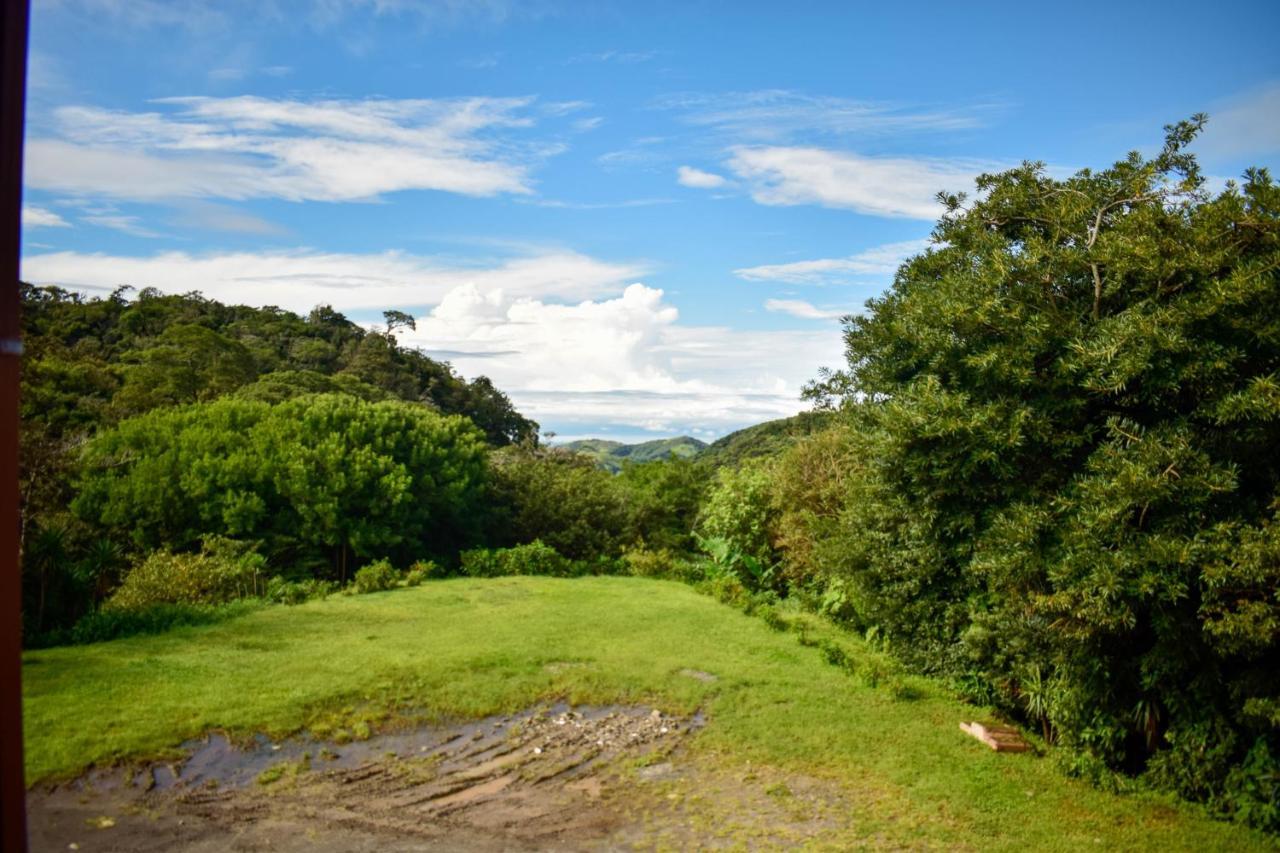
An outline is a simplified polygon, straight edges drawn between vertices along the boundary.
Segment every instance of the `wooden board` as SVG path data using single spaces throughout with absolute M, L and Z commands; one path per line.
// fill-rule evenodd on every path
M 960 722 L 960 729 L 985 744 L 995 751 L 1000 752 L 1024 752 L 1028 750 L 1029 746 L 1018 731 L 1010 727 L 974 722 Z

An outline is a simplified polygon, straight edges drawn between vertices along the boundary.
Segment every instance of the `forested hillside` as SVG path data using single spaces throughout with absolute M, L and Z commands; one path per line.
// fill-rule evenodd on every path
M 30 634 L 69 624 L 108 592 L 141 548 L 188 548 L 210 534 L 262 540 L 259 522 L 273 524 L 292 544 L 275 537 L 266 542 L 274 556 L 288 555 L 303 567 L 318 557 L 303 546 L 309 524 L 328 528 L 314 544 L 339 550 L 354 543 L 360 551 L 418 534 L 428 502 L 408 488 L 392 498 L 374 496 L 411 448 L 356 460 L 348 451 L 374 440 L 370 428 L 403 443 L 405 424 L 439 424 L 456 439 L 474 443 L 481 468 L 480 446 L 536 442 L 537 424 L 523 417 L 486 377 L 465 381 L 447 365 L 396 343 L 393 330 L 414 321 L 400 312 L 387 311 L 385 329 L 369 331 L 322 305 L 305 318 L 279 309 L 223 305 L 195 294 L 173 296 L 146 289 L 131 299 L 125 287 L 104 298 L 89 298 L 56 288 L 22 285 L 24 356 L 22 382 L 21 532 L 25 557 L 27 630 Z M 397 532 L 357 530 L 371 500 L 415 513 L 396 522 Z M 312 483 L 297 482 L 299 459 L 284 459 L 291 449 L 316 455 Z M 282 513 L 273 495 L 283 489 L 310 522 Z M 279 479 L 287 468 L 296 482 L 288 487 Z M 343 576 L 345 551 L 334 559 Z M 443 539 L 462 541 L 451 527 Z M 337 489 L 330 505 L 322 494 Z M 325 404 L 307 402 L 330 394 Z M 457 468 L 445 480 L 458 480 Z
M 660 439 L 632 444 L 600 439 L 587 439 L 563 443 L 562 448 L 593 458 L 601 467 L 614 472 L 619 471 L 625 463 L 641 463 L 667 459 L 673 457 L 687 459 L 698 456 L 707 446 L 703 441 L 687 436 L 668 439 Z
M 699 455 L 701 461 L 713 467 L 729 466 L 735 467 L 750 460 L 779 454 L 798 439 L 814 432 L 829 424 L 830 417 L 828 412 L 814 411 L 801 413 L 790 418 L 772 420 L 733 432 L 708 445 Z

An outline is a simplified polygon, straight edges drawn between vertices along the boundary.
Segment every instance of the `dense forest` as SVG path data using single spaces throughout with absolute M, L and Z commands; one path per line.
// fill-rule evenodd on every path
M 1163 151 L 1057 180 L 1036 163 L 979 179 L 977 197 L 946 196 L 931 248 L 901 266 L 888 293 L 844 321 L 846 368 L 822 373 L 806 391 L 816 411 L 730 436 L 692 456 L 598 466 L 596 457 L 540 444 L 533 425 L 485 378 L 464 382 L 447 366 L 396 344 L 393 330 L 410 318 L 388 311 L 386 331 L 366 331 L 324 307 L 305 317 L 147 291 L 92 300 L 54 289 L 25 287 L 22 487 L 26 633 L 32 645 L 90 640 L 206 617 L 238 598 L 289 603 L 342 588 L 378 589 L 451 575 L 624 573 L 686 580 L 755 614 L 784 604 L 818 612 L 981 704 L 1024 722 L 1073 774 L 1107 785 L 1147 784 L 1207 804 L 1216 812 L 1275 832 L 1280 823 L 1280 189 L 1262 169 L 1212 194 L 1187 148 L 1202 121 L 1170 126 Z

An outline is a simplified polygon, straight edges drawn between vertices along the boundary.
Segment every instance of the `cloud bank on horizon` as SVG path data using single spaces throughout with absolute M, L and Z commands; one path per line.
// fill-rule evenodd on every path
M 901 261 L 929 248 L 939 191 L 969 191 L 976 175 L 1035 158 L 1063 169 L 1104 165 L 1130 149 L 1154 149 L 1163 124 L 1205 110 L 1212 122 L 1197 147 L 1210 174 L 1231 176 L 1252 165 L 1274 165 L 1280 150 L 1280 65 L 1267 43 L 1280 11 L 1263 2 L 1226 3 L 1205 14 L 1227 27 L 1243 13 L 1262 23 L 1155 76 L 1141 70 L 1169 44 L 1193 37 L 1212 21 L 1142 18 L 1145 48 L 1124 40 L 1124 21 L 1090 39 L 1133 55 L 1132 69 L 1079 67 L 1068 81 L 1052 58 L 1086 26 L 1025 9 L 1015 22 L 997 11 L 938 7 L 925 33 L 911 10 L 887 11 L 873 20 L 839 3 L 805 16 L 767 8 L 725 14 L 671 3 L 654 15 L 607 4 L 588 13 L 568 5 L 487 0 L 317 0 L 292 6 L 204 0 L 36 0 L 33 20 L 25 188 L 23 277 L 98 294 L 123 284 L 306 312 L 322 303 L 372 325 L 384 309 L 408 310 L 419 322 L 400 339 L 450 361 L 465 375 L 488 374 L 528 414 L 562 436 L 652 437 L 685 433 L 707 438 L 799 410 L 803 382 L 842 359 L 840 321 L 886 288 Z

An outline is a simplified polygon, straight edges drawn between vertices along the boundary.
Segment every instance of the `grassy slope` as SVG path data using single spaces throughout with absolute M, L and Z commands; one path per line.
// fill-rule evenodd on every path
M 1267 846 L 1265 839 L 1152 795 L 1112 796 L 1061 776 L 1047 760 L 1024 755 L 997 755 L 958 733 L 957 723 L 976 714 L 925 681 L 913 682 L 923 695 L 911 702 L 866 686 L 823 661 L 817 650 L 678 584 L 629 578 L 509 579 L 438 581 L 418 588 L 258 611 L 228 622 L 90 646 L 43 650 L 25 655 L 25 700 L 29 779 L 71 774 L 95 762 L 159 753 L 210 728 L 281 734 L 307 726 L 348 726 L 397 703 L 436 714 L 474 716 L 521 709 L 554 696 L 581 703 L 650 701 L 672 710 L 705 709 L 711 723 L 694 742 L 697 758 L 733 768 L 748 760 L 835 779 L 851 792 L 860 835 L 892 842 L 990 848 L 1076 849 L 1101 843 L 1111 848 L 1242 849 Z M 716 673 L 720 681 L 706 684 L 678 674 L 685 667 Z M 847 639 L 852 654 L 865 659 L 872 653 Z M 583 666 L 547 668 L 556 662 L 581 662 Z

